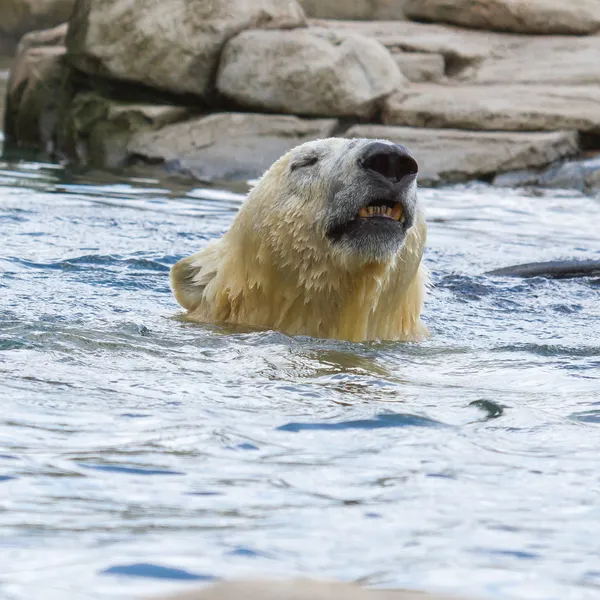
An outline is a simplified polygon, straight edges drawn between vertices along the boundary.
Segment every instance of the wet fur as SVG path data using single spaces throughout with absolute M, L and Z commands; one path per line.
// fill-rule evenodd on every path
M 332 193 L 337 189 L 355 191 L 344 201 L 352 215 L 371 185 L 357 172 L 355 155 L 366 140 L 329 139 L 306 144 L 291 151 L 274 164 L 251 192 L 225 235 L 198 253 L 178 262 L 172 269 L 171 280 L 176 299 L 188 311 L 187 318 L 191 321 L 240 324 L 279 330 L 291 334 L 356 341 L 373 340 L 421 340 L 428 332 L 419 319 L 428 277 L 421 262 L 426 236 L 426 224 L 413 192 L 412 226 L 397 248 L 383 252 L 374 244 L 358 251 L 327 239 L 327 228 L 338 216 L 339 206 L 332 203 Z M 313 167 L 299 167 L 315 152 L 320 161 Z

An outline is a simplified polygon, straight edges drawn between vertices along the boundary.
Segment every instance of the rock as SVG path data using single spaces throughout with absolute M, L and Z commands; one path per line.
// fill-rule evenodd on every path
M 469 72 L 458 75 L 463 79 L 473 83 L 487 84 L 492 83 L 501 83 L 533 85 L 542 84 L 583 85 L 600 85 L 600 36 L 580 37 L 560 37 L 556 36 L 536 37 L 518 36 L 518 43 L 494 48 L 494 52 L 479 63 Z
M 259 2 L 244 0 L 170 0 L 77 0 L 67 38 L 68 60 L 72 66 L 90 75 L 108 77 L 137 83 L 178 94 L 194 94 L 206 100 L 211 94 L 219 58 L 223 46 L 229 38 L 248 28 L 291 28 L 303 26 L 305 21 L 303 12 L 296 0 L 263 0 Z
M 53 27 L 68 20 L 73 8 L 75 0 L 2 0 L 0 4 L 0 38 L 4 34 L 17 39 L 27 32 L 41 30 Z
M 431 184 L 464 181 L 475 178 L 488 178 L 495 174 L 512 170 L 544 166 L 577 152 L 577 133 L 564 131 L 558 132 L 472 132 L 449 129 L 426 129 L 377 125 L 355 125 L 346 132 L 345 137 L 358 137 L 381 138 L 405 145 L 410 149 L 420 165 L 419 180 L 421 184 Z
M 535 186 L 547 188 L 570 189 L 575 189 L 581 192 L 590 193 L 600 189 L 600 156 L 588 159 L 569 161 L 553 165 L 544 170 L 522 170 L 510 172 L 496 176 L 493 181 L 493 185 L 505 187 L 520 187 Z
M 12 59 L 0 55 L 0 125 L 4 123 L 4 109 L 10 71 L 10 68 L 12 64 Z M 0 139 L 2 138 L 2 134 L 0 132 Z M 1 148 L 0 153 L 1 155 Z
M 588 34 L 600 30 L 600 4 L 595 0 L 577 0 L 569 2 L 557 0 L 471 0 L 407 0 L 404 11 L 411 18 L 440 22 L 478 29 L 537 34 Z
M 444 80 L 445 76 L 445 63 L 443 55 L 439 54 L 431 54 L 411 52 L 393 52 L 392 56 L 402 72 L 410 82 L 438 82 Z
M 426 84 L 418 84 L 401 93 L 393 95 L 384 102 L 383 119 L 385 124 L 419 127 L 457 128 L 462 129 L 527 131 L 544 130 L 548 131 L 569 129 L 587 132 L 600 132 L 600 87 L 590 86 L 571 87 L 510 85 L 496 86 L 449 86 Z
M 552 279 L 563 279 L 596 276 L 600 276 L 600 260 L 590 260 L 586 261 L 576 260 L 560 260 L 556 261 L 528 263 L 506 267 L 487 272 L 486 275 L 494 276 L 515 277 L 527 278 L 538 277 L 542 277 Z
M 184 107 L 164 105 L 142 104 L 118 101 L 104 97 L 95 92 L 77 94 L 69 106 L 65 119 L 65 127 L 71 137 L 70 146 L 75 149 L 75 157 L 80 164 L 103 168 L 125 166 L 128 158 L 128 145 L 133 136 L 142 132 L 153 131 L 165 126 L 186 119 L 190 114 L 190 109 Z
M 566 36 L 532 36 L 461 29 L 451 26 L 416 23 L 408 21 L 392 22 L 320 21 L 310 21 L 343 33 L 349 31 L 375 38 L 393 52 L 397 51 L 440 54 L 444 56 L 446 76 L 469 83 L 497 83 L 537 85 L 543 83 L 573 85 L 600 85 L 600 35 L 584 37 Z
M 8 84 L 7 101 L 5 111 L 5 144 L 18 147 L 39 150 L 52 154 L 56 148 L 56 135 L 57 126 L 71 93 L 68 68 L 64 60 L 65 48 L 58 46 L 33 46 L 18 53 Z
M 407 21 L 375 21 L 371 22 L 345 21 L 309 21 L 310 25 L 332 29 L 341 33 L 355 33 L 375 39 L 392 51 L 398 51 L 441 54 L 450 62 L 473 64 L 493 55 L 497 47 L 510 46 L 521 40 L 520 36 L 513 36 L 506 34 L 497 34 L 466 30 L 440 25 L 415 23 Z
M 45 30 L 31 32 L 24 35 L 19 42 L 18 53 L 26 52 L 29 48 L 46 47 L 64 47 L 68 28 L 68 23 L 63 23 L 53 28 Z
M 299 0 L 308 16 L 316 18 L 335 19 L 368 20 L 399 20 L 404 18 L 403 8 L 406 0 Z
M 247 31 L 237 36 L 228 43 L 223 52 L 217 82 L 219 92 L 242 107 L 262 111 L 320 116 L 352 116 L 367 117 L 372 115 L 383 98 L 395 91 L 403 88 L 408 84 L 388 51 L 375 40 L 351 33 L 342 34 L 328 29 L 307 29 L 291 31 Z
M 168 126 L 158 131 L 134 136 L 128 145 L 128 152 L 131 158 L 140 159 L 144 162 L 164 164 L 170 170 L 184 172 L 202 180 L 229 179 L 250 179 L 260 176 L 274 161 L 291 148 L 308 140 L 331 136 L 338 123 L 332 119 L 307 120 L 285 115 L 266 115 L 246 113 L 217 113 L 211 115 Z
M 351 584 L 314 581 L 306 579 L 287 581 L 251 581 L 223 582 L 206 588 L 165 597 L 161 600 L 452 600 L 447 596 L 407 590 L 367 589 Z

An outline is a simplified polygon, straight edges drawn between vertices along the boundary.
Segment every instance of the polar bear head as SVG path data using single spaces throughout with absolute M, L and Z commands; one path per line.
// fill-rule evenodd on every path
M 422 338 L 426 331 L 419 318 L 427 277 L 421 264 L 426 234 L 425 220 L 417 198 L 417 163 L 406 147 L 382 140 L 328 138 L 306 143 L 293 149 L 273 164 L 250 193 L 227 233 L 199 253 L 181 261 L 173 268 L 171 279 L 176 298 L 188 312 L 189 319 L 206 322 L 225 322 L 278 329 L 288 333 L 353 340 L 388 339 L 414 340 Z

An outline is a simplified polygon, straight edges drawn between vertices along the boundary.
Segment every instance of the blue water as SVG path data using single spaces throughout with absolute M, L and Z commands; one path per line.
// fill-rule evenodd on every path
M 600 259 L 600 199 L 564 192 L 529 193 L 478 186 L 420 191 L 431 222 L 426 260 L 435 284 L 423 315 L 433 335 L 423 344 L 355 344 L 190 324 L 177 320 L 178 309 L 168 287 L 168 267 L 226 231 L 242 199 L 241 194 L 168 180 L 133 179 L 118 175 L 70 173 L 58 166 L 4 161 L 0 171 L 0 598 L 9 600 L 142 598 L 224 577 L 306 575 L 492 598 L 551 599 L 600 598 L 600 281 L 592 279 L 554 281 L 491 278 L 484 271 L 520 262 L 580 257 Z

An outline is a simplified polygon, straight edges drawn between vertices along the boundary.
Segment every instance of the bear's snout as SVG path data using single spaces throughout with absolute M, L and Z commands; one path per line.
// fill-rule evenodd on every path
M 382 176 L 394 185 L 409 176 L 411 180 L 418 174 L 418 164 L 406 147 L 396 144 L 388 144 L 376 141 L 369 144 L 365 147 L 359 159 L 360 166 L 368 171 L 376 173 Z

